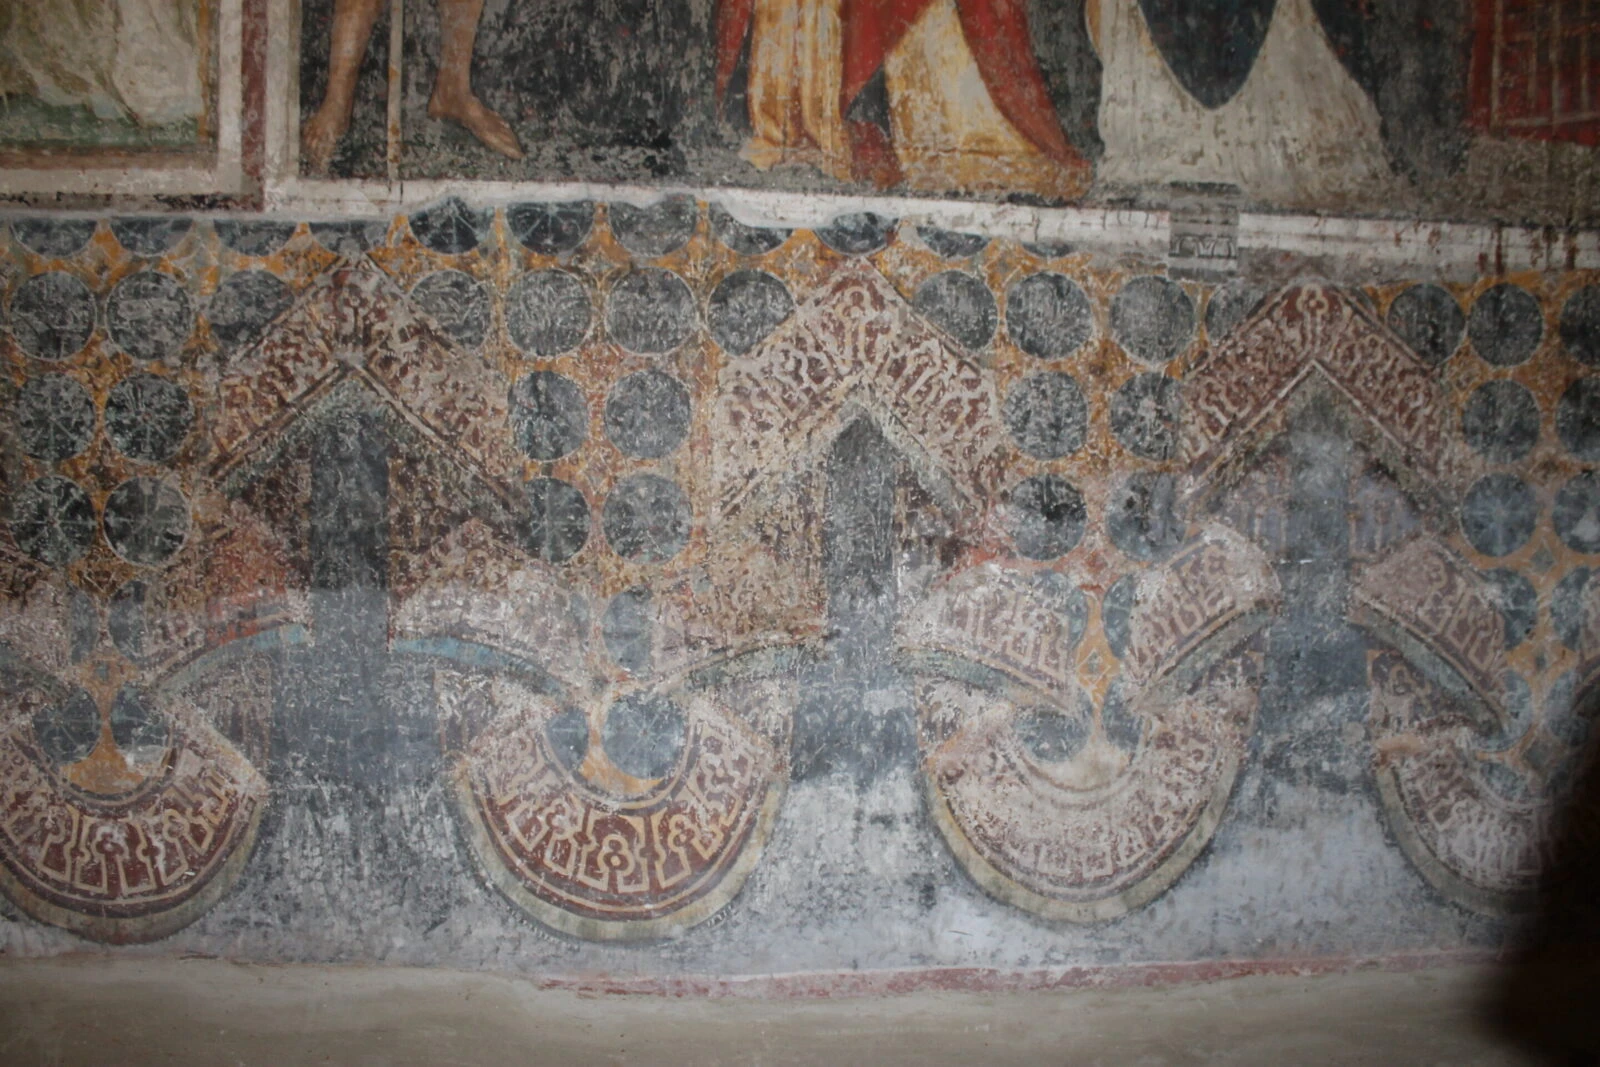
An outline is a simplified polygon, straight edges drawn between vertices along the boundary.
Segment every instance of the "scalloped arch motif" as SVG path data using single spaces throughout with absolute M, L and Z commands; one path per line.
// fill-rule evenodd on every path
M 1284 603 L 1276 571 L 1289 473 L 1274 444 L 1308 402 L 1337 408 L 1356 440 L 1350 615 L 1370 636 L 1370 757 L 1393 840 L 1444 897 L 1489 912 L 1519 907 L 1545 859 L 1544 827 L 1560 783 L 1573 775 L 1600 653 L 1599 551 L 1581 513 L 1594 447 L 1581 400 L 1592 366 L 1561 316 L 1596 273 L 1572 271 L 1437 287 L 1422 305 L 1467 313 L 1491 289 L 1520 286 L 1539 311 L 1523 363 L 1490 363 L 1471 336 L 1424 360 L 1390 327 L 1400 283 L 1348 291 L 1320 283 L 1289 284 L 1230 325 L 1217 286 L 1172 282 L 1171 352 L 1125 342 L 1114 306 L 1137 276 L 1079 255 L 997 239 L 947 258 L 903 224 L 857 256 L 799 230 L 733 249 L 700 207 L 686 244 L 650 262 L 676 299 L 618 331 L 610 294 L 638 269 L 598 207 L 575 248 L 551 256 L 520 246 L 493 209 L 469 248 L 432 249 L 401 219 L 339 230 L 297 224 L 266 254 L 240 251 L 202 220 L 160 254 L 133 253 L 99 223 L 80 251 L 55 256 L 3 237 L 0 358 L 14 386 L 55 374 L 40 395 L 88 400 L 7 417 L 6 499 L 34 481 L 82 483 L 59 530 L 24 530 L 8 509 L 1 538 L 0 887 L 28 915 L 107 942 L 156 939 L 204 914 L 237 880 L 272 795 L 267 743 L 280 645 L 308 638 L 306 439 L 341 405 L 379 413 L 391 438 L 387 604 L 391 651 L 424 665 L 460 823 L 485 881 L 541 923 L 582 939 L 656 939 L 709 920 L 733 901 L 759 861 L 788 784 L 797 663 L 828 652 L 828 457 L 846 428 L 869 417 L 909 473 L 892 502 L 904 582 L 890 648 L 916 690 L 919 768 L 933 818 L 954 856 L 994 898 L 1045 918 L 1096 922 L 1138 908 L 1176 884 L 1221 827 L 1255 727 L 1269 627 Z M 192 422 L 141 458 L 113 444 L 105 397 L 135 374 L 167 379 L 190 397 Z M 519 278 L 555 268 L 579 278 L 590 316 L 570 348 L 547 353 L 507 322 Z M 611 410 L 622 380 L 648 372 L 673 378 L 689 412 L 659 456 L 624 447 Z M 165 478 L 189 507 L 164 540 L 112 543 L 103 510 L 117 485 Z M 1523 388 L 1535 414 L 1515 460 L 1493 459 L 1465 438 L 1464 413 L 1489 382 Z M 171 350 L 137 363 L 99 320 L 113 290 L 151 270 L 171 280 L 127 292 L 190 332 L 143 339 Z M 515 387 L 537 372 L 568 378 L 570 451 L 533 456 L 512 426 L 537 405 Z M 726 348 L 720 285 L 757 271 L 792 300 L 759 340 Z M 1465 500 L 1489 477 L 1525 484 L 1531 534 L 1476 543 L 1462 531 Z M 637 775 L 607 726 L 630 700 L 674 709 L 669 762 Z M 1027 310 L 1037 323 L 1071 315 L 1072 351 L 1015 343 L 1023 281 L 1043 275 L 1081 300 Z M 105 727 L 71 760 L 48 753 L 35 717 L 82 691 Z M 137 758 L 117 747 L 109 716 L 124 686 L 141 693 L 166 733 Z M 1490 571 L 1527 582 L 1536 605 L 1527 635 L 1513 647 Z M 146 644 L 130 653 L 112 632 L 112 601 L 137 578 Z M 569 524 L 555 553 L 532 482 L 564 482 Z M 1029 438 L 1030 402 L 1078 395 L 1077 413 Z M 1044 478 L 1072 486 L 1077 505 L 1019 501 L 1018 487 Z M 1020 522 L 1055 523 L 1059 553 L 1021 551 Z M 934 277 L 960 270 L 978 305 L 946 308 Z M 664 495 L 607 509 L 619 487 L 643 478 Z M 38 347 L 54 321 L 72 321 L 73 354 Z M 983 330 L 954 329 L 976 306 Z M 462 307 L 427 302 L 459 291 Z

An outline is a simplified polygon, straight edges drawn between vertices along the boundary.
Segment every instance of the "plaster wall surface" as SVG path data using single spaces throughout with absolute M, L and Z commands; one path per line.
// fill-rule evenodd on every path
M 749 228 L 710 202 L 675 196 L 653 204 L 442 202 L 387 220 L 14 215 L 3 243 L 5 412 L 0 815 L 0 949 L 17 958 L 96 950 L 141 959 L 197 954 L 254 961 L 391 963 L 542 976 L 724 976 L 968 967 L 1005 971 L 1186 961 L 1375 958 L 1498 951 L 1536 916 L 1543 892 L 1586 885 L 1570 857 L 1593 856 L 1592 725 L 1600 591 L 1600 275 L 1584 267 L 1326 280 L 1285 265 L 1226 281 L 1189 278 L 1156 258 L 971 234 L 865 213 L 798 231 Z
M 1220 1064 L 1248 1065 L 1406 1063 L 1492 1067 L 1543 1062 L 1488 1023 L 1483 1005 L 1494 998 L 1494 976 L 1476 969 L 1237 979 L 1194 986 L 1006 994 L 914 993 L 896 997 L 796 1001 L 663 999 L 545 989 L 499 976 L 432 970 L 249 966 L 195 960 L 91 965 L 78 961 L 0 966 L 0 1054 L 7 1063 L 55 1067 L 106 1062 L 108 1054 L 125 1064 L 504 1063 L 798 1064 L 835 1062 L 928 1063 Z

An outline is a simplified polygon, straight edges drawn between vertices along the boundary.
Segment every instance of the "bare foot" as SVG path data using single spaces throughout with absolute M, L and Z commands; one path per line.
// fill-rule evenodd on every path
M 431 118 L 452 120 L 463 126 L 487 147 L 500 154 L 515 160 L 524 159 L 524 154 L 512 129 L 498 114 L 488 108 L 470 91 L 463 94 L 447 93 L 436 87 L 429 103 L 428 114 Z
M 331 159 L 349 125 L 351 110 L 347 107 L 339 107 L 335 101 L 326 98 L 313 116 L 302 126 L 301 152 L 302 162 L 316 173 L 325 173 L 330 165 Z

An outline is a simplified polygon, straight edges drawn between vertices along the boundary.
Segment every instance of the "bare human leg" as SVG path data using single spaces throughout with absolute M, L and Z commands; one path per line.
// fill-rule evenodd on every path
M 316 172 L 326 171 L 333 154 L 350 123 L 358 74 L 371 34 L 384 0 L 335 0 L 331 38 L 328 81 L 323 100 L 315 113 L 303 126 L 301 142 L 302 159 Z
M 512 159 L 523 159 L 523 152 L 511 127 L 497 114 L 485 106 L 471 89 L 471 70 L 472 52 L 484 0 L 438 0 L 441 29 L 439 67 L 428 109 L 429 117 L 450 119 L 461 124 L 487 147 Z

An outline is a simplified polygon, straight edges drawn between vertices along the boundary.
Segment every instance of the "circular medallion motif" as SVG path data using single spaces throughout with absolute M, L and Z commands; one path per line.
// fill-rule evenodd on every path
M 47 475 L 24 486 L 11 498 L 9 509 L 9 525 L 16 544 L 31 557 L 54 567 L 63 567 L 82 556 L 93 540 L 96 523 L 93 505 L 87 493 L 73 481 L 56 475 Z
M 1064 478 L 1055 474 L 1044 474 L 1025 479 L 1011 490 L 1009 505 L 1011 533 L 1020 554 L 1027 558 L 1042 561 L 1058 558 L 1074 548 L 1082 538 L 1087 518 L 1086 506 L 1080 492 Z
M 154 463 L 169 463 L 178 452 L 194 426 L 194 408 L 185 390 L 169 379 L 149 374 L 138 374 L 125 379 L 113 387 L 106 401 L 105 416 L 107 435 L 118 451 L 132 459 Z
M 1032 275 L 1013 285 L 1006 294 L 1006 321 L 1009 337 L 1022 351 L 1042 360 L 1064 360 L 1082 347 L 1093 335 L 1093 314 L 1089 299 L 1078 284 L 1062 274 L 1049 272 Z
M 612 290 L 606 307 L 606 323 L 610 337 L 628 351 L 644 354 L 661 354 L 674 350 L 687 339 L 695 325 L 696 312 L 692 295 L 686 283 L 674 273 L 663 269 L 647 268 L 630 272 L 618 281 Z
M 1473 548 L 1484 555 L 1494 557 L 1505 556 L 1519 549 L 1532 535 L 1538 519 L 1538 507 L 1534 491 L 1523 480 L 1511 474 L 1492 474 L 1481 479 L 1471 487 L 1461 507 L 1461 524 L 1464 535 Z
M 1152 365 L 1168 362 L 1186 347 L 1194 332 L 1195 316 L 1192 300 L 1179 284 L 1166 277 L 1148 274 L 1131 280 L 1113 298 L 1110 313 L 1111 331 L 1118 344 L 1137 360 Z
M 913 305 L 917 312 L 927 319 L 965 348 L 974 351 L 984 348 L 993 337 L 998 321 L 998 312 L 993 295 L 981 279 L 961 271 L 946 271 L 923 281 L 914 294 Z
M 30 378 L 19 391 L 13 406 L 14 425 L 24 452 L 31 457 L 49 462 L 67 459 L 84 451 L 91 441 L 95 426 L 95 407 L 89 391 L 74 379 L 61 374 L 46 374 Z
M 1387 324 L 1410 349 L 1431 365 L 1439 365 L 1456 350 L 1466 329 L 1466 319 L 1456 298 L 1448 291 L 1437 285 L 1426 284 L 1412 286 L 1397 295 L 1391 304 L 1386 319 Z
M 763 271 L 743 270 L 732 273 L 719 283 L 708 301 L 708 325 L 713 338 L 726 352 L 742 356 L 766 337 L 793 313 L 794 300 L 779 278 Z
M 659 475 L 639 474 L 622 480 L 605 500 L 602 520 L 605 536 L 613 551 L 623 557 L 647 563 L 664 562 L 678 553 L 688 541 L 691 513 L 687 497 L 675 483 Z
M 580 551 L 588 540 L 590 522 L 588 504 L 580 490 L 567 482 L 551 478 L 536 478 L 527 483 L 526 491 L 531 521 L 524 541 L 530 553 L 551 563 L 564 563 Z
M 512 386 L 510 394 L 510 420 L 513 437 L 518 447 L 530 458 L 541 461 L 555 460 L 576 450 L 587 438 L 589 414 L 586 402 L 580 388 L 568 378 L 550 371 L 535 371 L 524 376 Z
M 1015 384 L 1003 403 L 1002 414 L 1008 430 L 1019 448 L 1028 455 L 1041 459 L 1053 459 L 1072 454 L 1083 446 L 1088 426 L 1088 405 L 1075 379 L 1066 373 L 1047 372 L 1032 375 Z
M 96 320 L 95 301 L 87 286 L 76 277 L 62 272 L 50 272 L 30 277 L 17 286 L 10 305 L 10 324 L 13 337 L 26 354 L 43 360 L 60 361 L 72 357 L 83 349 L 93 332 Z
M 592 319 L 592 305 L 587 287 L 574 275 L 559 269 L 527 273 L 514 282 L 506 296 L 506 324 L 512 341 L 523 351 L 536 356 L 549 357 L 571 350 L 581 343 L 589 331 Z
M 614 386 L 606 401 L 604 423 L 608 438 L 625 453 L 640 458 L 659 458 L 674 452 L 688 435 L 691 413 L 691 402 L 688 392 L 682 384 L 668 374 L 652 369 L 627 376 Z
M 1486 361 L 1497 366 L 1513 366 L 1525 362 L 1537 348 L 1543 336 L 1543 315 L 1535 298 L 1525 290 L 1513 284 L 1505 283 L 1489 288 L 1476 299 L 1468 319 L 1467 332 L 1475 351 Z

